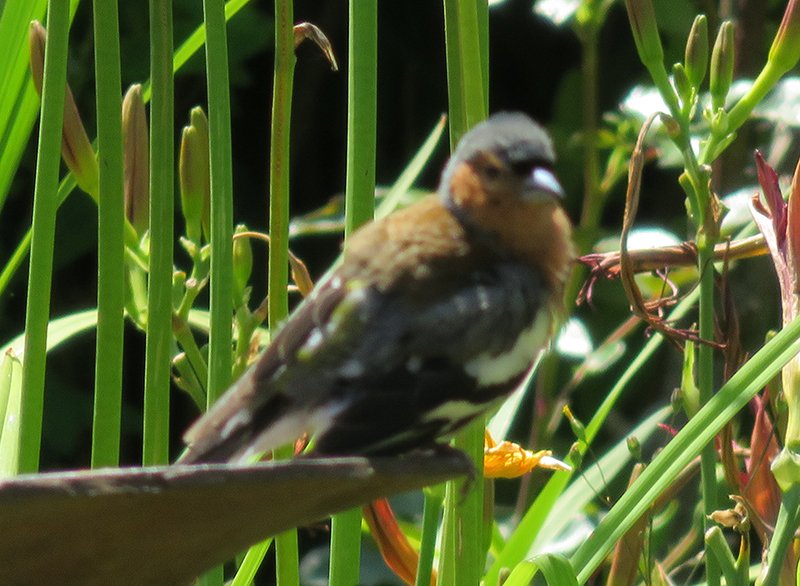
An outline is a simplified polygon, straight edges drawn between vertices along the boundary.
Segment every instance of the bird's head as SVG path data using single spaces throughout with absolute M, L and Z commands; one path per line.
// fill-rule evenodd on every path
M 555 156 L 551 140 L 542 127 L 522 113 L 500 113 L 477 125 L 463 137 L 444 170 L 439 191 L 446 205 L 463 224 L 495 240 L 505 250 L 544 271 L 553 287 L 561 289 L 574 254 L 569 220 L 560 205 L 564 192 L 553 171 Z
M 563 191 L 553 172 L 555 157 L 551 141 L 543 128 L 522 113 L 500 113 L 477 125 L 463 137 L 443 173 L 440 191 L 450 206 L 468 209 L 480 207 L 514 206 L 523 203 L 557 203 L 563 196 Z

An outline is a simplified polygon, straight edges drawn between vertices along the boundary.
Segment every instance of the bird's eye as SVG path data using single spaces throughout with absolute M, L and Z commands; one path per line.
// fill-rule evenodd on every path
M 496 180 L 500 177 L 501 173 L 501 169 L 495 165 L 490 164 L 485 166 L 484 170 L 484 174 L 487 179 L 492 180 Z
M 538 165 L 537 161 L 526 160 L 517 162 L 511 164 L 511 168 L 516 175 L 522 177 L 526 176 Z

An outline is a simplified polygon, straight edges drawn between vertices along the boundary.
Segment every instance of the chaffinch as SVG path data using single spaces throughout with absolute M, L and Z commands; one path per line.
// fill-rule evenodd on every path
M 342 264 L 322 281 L 287 321 L 257 361 L 184 436 L 188 447 L 180 463 L 242 460 L 292 442 L 305 433 L 312 434 L 314 454 L 396 454 L 440 442 L 474 418 L 495 408 L 523 381 L 552 334 L 562 301 L 565 281 L 574 256 L 570 223 L 559 202 L 564 193 L 553 172 L 554 154 L 550 139 L 542 128 L 522 113 L 499 113 L 465 134 L 444 170 L 437 194 L 360 229 L 347 241 Z

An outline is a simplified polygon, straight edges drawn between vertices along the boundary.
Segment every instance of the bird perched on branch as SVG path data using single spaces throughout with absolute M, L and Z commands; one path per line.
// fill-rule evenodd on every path
M 526 377 L 540 351 L 548 344 L 562 301 L 565 281 L 573 256 L 570 223 L 559 202 L 564 194 L 553 172 L 554 152 L 545 130 L 521 113 L 501 113 L 476 126 L 464 136 L 444 170 L 438 194 L 358 230 L 346 243 L 343 262 L 295 311 L 258 360 L 185 435 L 188 448 L 180 463 L 242 460 L 289 443 L 305 433 L 312 434 L 316 454 L 393 454 L 431 445 L 500 404 Z

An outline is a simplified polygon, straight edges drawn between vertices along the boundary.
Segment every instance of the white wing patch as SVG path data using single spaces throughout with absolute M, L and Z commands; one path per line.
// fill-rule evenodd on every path
M 454 423 L 473 416 L 484 411 L 488 408 L 486 403 L 476 403 L 465 400 L 460 401 L 448 401 L 424 414 L 423 421 L 429 421 L 442 420 L 449 421 Z
M 337 414 L 341 412 L 346 405 L 340 403 L 323 405 L 311 411 L 303 411 L 299 410 L 291 412 L 280 418 L 257 437 L 254 442 L 241 451 L 234 454 L 232 461 L 247 462 L 255 455 L 263 453 L 285 445 L 296 440 L 305 433 L 314 434 L 324 433 L 332 424 Z
M 538 312 L 535 321 L 527 328 L 523 330 L 512 348 L 506 352 L 498 355 L 488 352 L 483 353 L 465 364 L 465 372 L 474 378 L 481 386 L 488 386 L 503 383 L 525 372 L 533 362 L 547 340 L 551 327 L 551 319 L 549 311 L 543 310 Z

